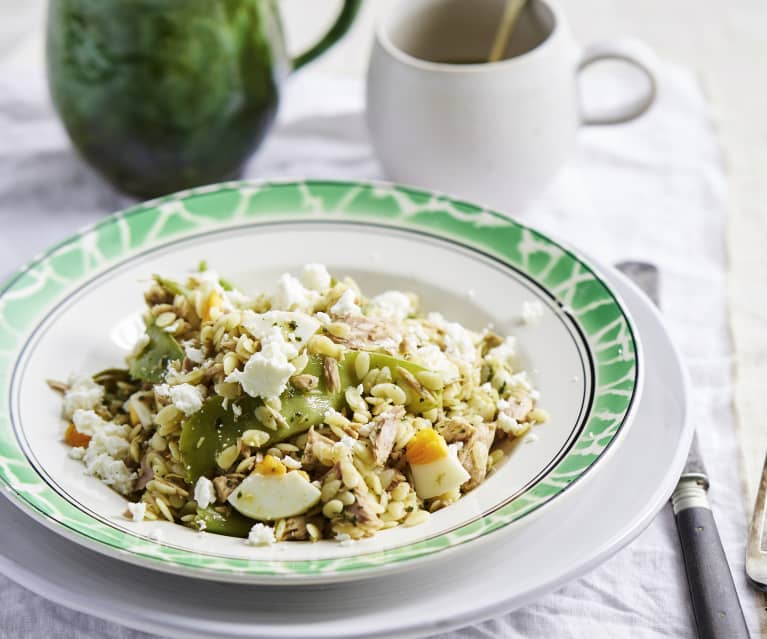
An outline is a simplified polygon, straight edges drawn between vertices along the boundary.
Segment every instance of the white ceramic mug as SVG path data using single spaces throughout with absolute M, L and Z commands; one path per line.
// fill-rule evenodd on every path
M 637 41 L 620 39 L 581 48 L 574 42 L 561 9 L 549 0 L 530 0 L 511 38 L 506 57 L 498 62 L 484 64 L 507 0 L 401 0 L 378 26 L 368 73 L 367 94 L 368 125 L 378 157 L 388 177 L 396 181 L 454 194 L 511 212 L 517 211 L 540 193 L 567 158 L 574 145 L 577 129 L 582 125 L 622 124 L 639 116 L 649 108 L 655 98 L 656 82 L 652 67 L 652 51 Z M 648 79 L 640 96 L 617 108 L 602 113 L 584 113 L 578 91 L 578 74 L 588 66 L 602 60 L 618 60 L 638 67 Z

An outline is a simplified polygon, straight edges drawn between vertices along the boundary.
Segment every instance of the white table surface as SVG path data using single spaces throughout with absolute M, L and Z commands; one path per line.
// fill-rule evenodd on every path
M 767 441 L 767 430 L 760 425 L 767 401 L 767 336 L 763 328 L 767 313 L 767 300 L 753 291 L 763 291 L 767 282 L 767 261 L 762 252 L 767 230 L 767 217 L 761 211 L 766 198 L 767 134 L 767 87 L 763 81 L 763 63 L 767 57 L 767 4 L 762 0 L 739 0 L 729 3 L 706 0 L 645 0 L 638 2 L 607 0 L 563 1 L 576 34 L 581 42 L 622 34 L 637 35 L 653 46 L 661 56 L 682 62 L 697 72 L 715 109 L 729 187 L 727 231 L 730 326 L 734 351 L 731 363 L 735 377 L 736 426 L 740 443 L 742 487 L 748 514 Z M 42 62 L 42 29 L 44 6 L 42 0 L 0 0 L 0 63 L 18 68 L 33 68 Z M 364 5 L 361 18 L 348 39 L 315 65 L 314 70 L 345 76 L 360 76 L 364 71 L 375 15 L 386 10 L 393 0 L 368 0 Z M 330 13 L 337 2 L 330 0 L 282 0 L 289 23 L 289 35 L 297 50 L 324 26 L 320 15 Z M 24 606 L 23 591 L 17 590 L 1 602 L 5 606 Z M 78 636 L 97 636 L 88 634 L 89 621 L 77 617 Z M 106 208 L 113 208 L 120 203 L 107 191 L 93 197 L 104 197 Z M 2 628 L 4 634 L 15 639 L 14 628 Z M 28 257 L 23 247 L 17 247 L 20 259 Z M 63 609 L 54 608 L 56 615 L 69 616 Z M 110 636 L 120 636 L 121 631 L 115 627 Z

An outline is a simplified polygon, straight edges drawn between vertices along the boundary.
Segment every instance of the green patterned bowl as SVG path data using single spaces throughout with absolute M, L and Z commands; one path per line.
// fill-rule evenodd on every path
M 546 505 L 555 502 L 578 508 L 578 491 L 569 488 L 599 476 L 592 471 L 627 430 L 639 400 L 642 369 L 638 336 L 621 301 L 594 269 L 577 254 L 541 234 L 495 212 L 427 192 L 383 184 L 309 181 L 276 183 L 237 182 L 196 189 L 155 200 L 117 214 L 55 246 L 14 275 L 0 291 L 0 481 L 14 504 L 53 530 L 96 551 L 156 569 L 215 580 L 273 584 L 312 583 L 355 579 L 398 570 L 500 537 L 500 530 L 509 534 L 536 510 L 547 517 Z M 94 371 L 119 363 L 135 340 L 135 321 L 147 277 L 154 272 L 180 272 L 196 265 L 203 258 L 246 290 L 263 288 L 283 273 L 309 262 L 324 262 L 335 273 L 349 273 L 373 294 L 392 287 L 416 290 L 425 306 L 477 330 L 492 321 L 500 332 L 515 333 L 551 421 L 536 428 L 536 436 L 511 448 L 505 462 L 487 481 L 455 504 L 434 514 L 426 525 L 387 530 L 373 538 L 347 545 L 331 542 L 278 544 L 269 548 L 247 546 L 241 540 L 197 532 L 166 522 L 131 522 L 122 517 L 126 500 L 83 472 L 81 464 L 69 458 L 61 438 L 60 399 L 46 387 L 45 378 L 66 378 L 70 372 Z M 540 322 L 530 326 L 519 322 L 523 302 L 539 300 L 546 310 Z

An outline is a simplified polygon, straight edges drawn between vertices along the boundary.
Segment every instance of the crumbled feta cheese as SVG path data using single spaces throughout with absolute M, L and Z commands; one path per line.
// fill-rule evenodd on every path
M 271 301 L 273 309 L 286 311 L 293 310 L 301 310 L 310 309 L 319 298 L 319 294 L 315 291 L 307 290 L 298 279 L 286 273 L 281 276 L 278 281 L 276 293 L 272 297 Z
M 279 327 L 272 327 L 266 335 L 261 339 L 261 350 L 250 357 L 242 371 L 234 371 L 224 379 L 228 382 L 238 382 L 246 393 L 253 397 L 271 398 L 279 396 L 284 390 L 290 377 L 294 374 L 295 368 L 288 360 L 288 354 L 295 351 L 295 346 L 286 342 Z
M 399 291 L 391 290 L 383 293 L 375 297 L 371 300 L 374 306 L 374 310 L 377 315 L 392 320 L 399 321 L 403 320 L 415 312 L 415 306 L 411 297 Z
M 131 429 L 128 425 L 118 425 L 111 422 L 103 422 L 103 424 L 98 430 L 94 431 L 85 455 L 86 463 L 88 458 L 94 453 L 98 454 L 105 453 L 114 458 L 124 458 L 128 455 L 130 444 L 129 438 Z
M 313 316 L 318 320 L 319 320 L 322 325 L 324 325 L 332 322 L 332 318 L 327 313 L 323 312 L 318 312 Z
M 213 483 L 203 475 L 196 482 L 194 490 L 194 499 L 199 507 L 203 509 L 207 508 L 210 504 L 215 502 L 215 493 Z
M 96 477 L 122 494 L 128 494 L 132 491 L 136 476 L 125 464 L 123 460 L 128 456 L 130 448 L 129 438 L 131 429 L 129 425 L 120 425 L 105 421 L 91 410 L 78 409 L 73 416 L 73 422 L 80 432 L 90 435 L 91 439 L 86 448 L 72 448 L 69 454 L 71 458 L 80 460 L 84 463 L 86 474 Z
M 206 530 L 207 528 L 207 524 L 205 520 L 203 519 L 198 519 L 197 522 L 197 526 L 199 531 L 202 532 Z
M 196 364 L 201 364 L 204 359 L 204 354 L 202 349 L 195 348 L 189 345 L 185 345 L 185 351 L 186 357 L 192 362 Z
M 250 529 L 247 540 L 247 544 L 255 546 L 268 546 L 275 543 L 274 529 L 261 523 L 257 523 Z
M 419 321 L 404 320 L 403 325 L 403 334 L 402 336 L 405 349 L 409 352 L 414 351 L 421 346 L 429 342 L 429 336 Z
M 351 545 L 352 539 L 350 535 L 346 533 L 338 533 L 334 536 L 335 541 L 339 542 L 341 546 L 346 546 Z
M 516 435 L 516 431 L 518 431 L 519 427 L 517 420 L 503 412 L 499 412 L 496 422 L 498 429 L 507 434 L 511 434 Z
M 235 419 L 239 418 L 242 414 L 242 408 L 237 404 L 232 404 L 231 408 L 233 413 L 235 417 Z
M 242 308 L 252 305 L 253 300 L 238 290 L 234 289 L 229 291 L 224 291 L 224 297 L 233 307 Z
M 282 332 L 284 338 L 280 345 L 288 359 L 295 357 L 320 327 L 320 322 L 312 316 L 302 312 L 278 311 L 269 311 L 262 314 L 258 314 L 251 311 L 244 311 L 241 324 L 257 339 L 262 340 L 268 336 L 276 329 Z
M 449 322 L 439 313 L 428 313 L 427 320 L 439 328 L 444 332 L 444 339 L 445 351 L 454 358 L 470 364 L 474 364 L 477 357 L 477 351 L 475 343 L 480 337 L 455 322 Z
M 532 301 L 524 301 L 522 307 L 522 316 L 523 320 L 526 324 L 531 325 L 538 323 L 543 318 L 545 311 L 544 305 L 538 300 Z
M 111 422 L 104 422 L 103 426 L 94 433 L 82 458 L 86 468 L 86 474 L 96 477 L 122 494 L 130 494 L 133 490 L 136 473 L 131 471 L 125 464 L 123 460 L 129 454 L 130 444 L 128 440 L 131 428 L 126 425 L 117 425 Z
M 112 487 L 121 494 L 130 494 L 133 490 L 136 474 L 129 469 L 122 460 L 117 460 L 106 454 L 96 454 L 92 456 L 88 456 L 88 450 L 82 459 L 86 465 L 86 474 L 99 478 L 105 484 Z
M 74 447 L 69 450 L 68 456 L 73 460 L 82 461 L 86 451 L 86 447 Z
M 512 336 L 508 336 L 500 345 L 490 350 L 485 358 L 490 359 L 494 359 L 506 366 L 513 368 L 513 361 L 516 354 L 516 339 Z
M 102 429 L 106 423 L 103 419 L 92 410 L 77 409 L 72 416 L 72 422 L 79 433 L 91 436 L 98 430 Z
M 159 384 L 155 385 L 153 389 L 156 396 L 162 399 L 170 398 L 170 386 L 166 383 L 162 383 L 164 384 Z
M 143 502 L 136 503 L 128 503 L 128 511 L 130 512 L 132 520 L 135 522 L 139 522 L 143 521 L 145 516 L 146 510 L 146 504 Z
M 355 439 L 348 435 L 343 435 L 341 439 L 333 445 L 336 447 L 351 450 L 353 450 L 356 443 Z
M 460 373 L 458 368 L 435 344 L 428 344 L 416 349 L 412 356 L 413 361 L 435 372 L 440 373 L 447 383 L 454 381 L 460 377 Z
M 523 443 L 528 444 L 536 442 L 539 438 L 537 434 L 531 432 L 523 439 Z
M 301 468 L 301 462 L 288 455 L 284 455 L 281 461 L 287 468 L 292 470 L 296 470 Z
M 489 393 L 493 390 L 493 388 L 489 381 L 484 383 L 480 385 L 480 390 L 482 390 Z
M 301 276 L 301 282 L 306 289 L 317 291 L 321 291 L 331 287 L 331 277 L 325 265 L 316 263 L 311 263 L 304 266 Z
M 355 303 L 356 295 L 355 291 L 352 289 L 346 289 L 340 298 L 330 309 L 330 313 L 337 316 L 356 315 L 361 315 L 361 308 Z
M 69 388 L 64 395 L 63 406 L 63 413 L 66 418 L 71 418 L 74 413 L 77 409 L 92 410 L 102 403 L 105 391 L 104 387 L 96 383 L 91 377 L 85 376 L 71 375 L 68 381 Z
M 190 415 L 200 410 L 202 406 L 202 397 L 199 389 L 187 383 L 169 387 L 169 393 L 172 404 L 186 415 Z
M 521 388 L 531 393 L 535 393 L 535 392 L 530 382 L 526 371 L 521 371 L 517 373 L 510 376 L 507 381 L 508 385 L 515 388 Z

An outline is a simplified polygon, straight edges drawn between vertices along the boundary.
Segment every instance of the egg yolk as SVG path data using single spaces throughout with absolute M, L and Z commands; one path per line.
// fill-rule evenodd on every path
M 211 321 L 214 317 L 214 312 L 220 307 L 223 302 L 223 299 L 217 290 L 212 290 L 203 306 L 203 314 L 202 319 L 204 322 Z
M 286 474 L 287 470 L 286 466 L 278 459 L 271 455 L 265 455 L 264 459 L 256 465 L 254 470 L 255 472 L 265 476 L 280 476 Z
M 448 450 L 447 445 L 443 437 L 434 430 L 430 428 L 426 428 L 415 434 L 408 443 L 406 449 L 406 457 L 408 462 L 415 465 L 426 464 L 439 460 L 448 456 Z

